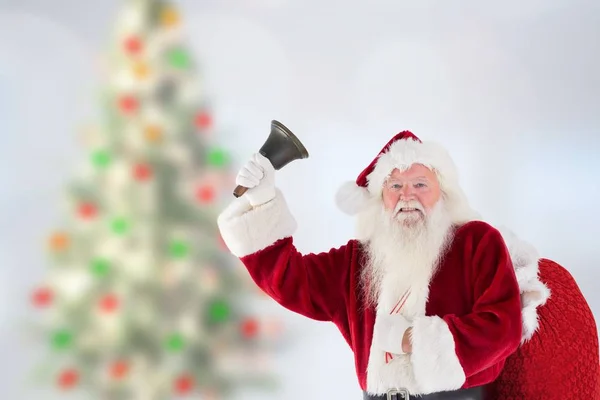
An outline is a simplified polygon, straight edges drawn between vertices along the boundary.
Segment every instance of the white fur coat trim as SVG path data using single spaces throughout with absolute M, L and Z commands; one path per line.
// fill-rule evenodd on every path
M 412 394 L 421 393 L 420 388 L 415 380 L 413 370 L 410 361 L 410 355 L 405 354 L 399 355 L 393 355 L 393 359 L 388 363 L 386 361 L 385 352 L 377 346 L 378 338 L 381 333 L 374 329 L 367 368 L 367 391 L 372 394 L 384 394 L 391 388 L 402 388 L 407 390 Z M 417 315 L 423 315 L 425 311 L 429 290 L 428 280 L 425 275 L 413 281 L 411 293 L 400 313 L 411 320 Z M 395 288 L 383 286 L 377 310 L 377 317 L 382 313 L 389 314 L 406 288 Z M 401 336 L 397 339 L 401 341 Z
M 503 226 L 498 228 L 503 237 L 511 258 L 516 275 L 521 294 L 522 308 L 522 319 L 523 329 L 521 343 L 523 343 L 531 338 L 537 329 L 539 325 L 537 310 L 540 306 L 544 305 L 550 296 L 550 290 L 544 283 L 539 280 L 538 274 L 539 270 L 538 266 L 539 256 L 537 250 L 530 244 L 520 239 L 511 231 Z
M 253 209 L 244 196 L 236 199 L 219 215 L 217 222 L 223 239 L 232 254 L 238 257 L 247 256 L 265 248 L 284 238 L 292 236 L 297 228 L 297 222 L 291 213 L 281 192 L 278 188 L 276 196 L 273 200 Z
M 415 379 L 422 394 L 459 389 L 464 383 L 466 379 L 462 366 L 455 352 L 455 344 L 453 336 L 444 320 L 436 316 L 425 316 L 414 319 L 411 337 L 412 347 L 411 362 Z

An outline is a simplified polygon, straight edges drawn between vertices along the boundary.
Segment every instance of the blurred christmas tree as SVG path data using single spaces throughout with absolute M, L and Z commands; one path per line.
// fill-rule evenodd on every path
M 48 248 L 52 263 L 46 282 L 36 289 L 31 298 L 36 307 L 44 308 L 42 332 L 52 351 L 43 371 L 63 390 L 79 388 L 100 399 L 167 399 L 190 393 L 205 399 L 225 398 L 235 389 L 248 384 L 273 384 L 274 378 L 265 361 L 277 334 L 277 322 L 251 315 L 245 303 L 257 295 L 243 270 L 224 248 L 215 221 L 224 201 L 229 201 L 234 184 L 226 151 L 215 144 L 215 127 L 209 104 L 197 79 L 195 65 L 183 42 L 180 15 L 172 4 L 157 0 L 127 0 L 116 25 L 116 36 L 107 59 L 108 84 L 102 94 L 103 110 L 101 127 L 86 130 L 84 137 L 89 157 L 66 189 L 66 216 L 63 225 L 49 236 Z

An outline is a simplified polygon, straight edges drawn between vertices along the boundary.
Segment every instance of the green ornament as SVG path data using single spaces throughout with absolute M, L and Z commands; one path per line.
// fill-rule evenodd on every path
M 91 266 L 91 270 L 94 275 L 98 277 L 102 277 L 107 275 L 109 271 L 110 267 L 110 263 L 106 260 L 104 259 L 98 258 L 93 260 L 92 261 Z
M 124 234 L 128 231 L 129 227 L 128 221 L 124 218 L 117 218 L 113 220 L 112 225 L 112 229 L 115 233 L 120 235 Z
M 168 58 L 171 65 L 177 68 L 183 69 L 189 67 L 190 63 L 190 56 L 185 50 L 181 49 L 173 49 L 169 54 Z
M 217 148 L 210 150 L 210 151 L 208 155 L 208 163 L 213 166 L 217 167 L 221 167 L 226 165 L 228 161 L 228 157 L 227 153 L 222 149 Z
M 101 150 L 94 152 L 92 155 L 92 161 L 95 166 L 102 168 L 102 167 L 106 167 L 110 162 L 110 155 L 108 151 L 102 150 Z
M 176 333 L 171 335 L 167 338 L 166 345 L 167 349 L 171 351 L 179 351 L 183 349 L 185 343 L 184 339 L 181 334 Z
M 69 331 L 65 330 L 62 330 L 55 332 L 53 336 L 52 337 L 52 342 L 53 346 L 57 349 L 63 349 L 69 347 L 72 342 L 73 338 L 73 336 Z
M 228 304 L 224 301 L 220 300 L 221 301 L 216 301 L 212 303 L 210 307 L 209 312 L 210 317 L 213 322 L 223 322 L 229 317 L 230 313 L 230 309 Z
M 170 253 L 173 257 L 178 258 L 182 258 L 186 256 L 189 252 L 189 247 L 187 243 L 183 241 L 173 241 L 170 246 Z

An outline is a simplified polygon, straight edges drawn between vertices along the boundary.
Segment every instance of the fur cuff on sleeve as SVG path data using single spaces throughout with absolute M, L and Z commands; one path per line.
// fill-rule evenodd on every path
M 269 246 L 281 239 L 292 236 L 297 227 L 296 221 L 292 215 L 281 192 L 278 188 L 276 196 L 273 200 L 253 209 L 243 195 L 235 200 L 218 216 L 218 224 L 223 240 L 231 252 L 238 257 L 242 257 L 252 254 Z
M 423 394 L 460 389 L 464 383 L 466 378 L 461 364 L 456 354 L 454 338 L 444 320 L 436 316 L 427 316 L 415 319 L 412 329 L 411 339 L 412 347 L 411 361 L 415 380 Z

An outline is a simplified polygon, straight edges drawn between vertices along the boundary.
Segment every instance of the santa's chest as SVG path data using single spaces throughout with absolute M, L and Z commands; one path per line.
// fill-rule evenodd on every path
M 442 316 L 452 314 L 459 316 L 467 314 L 471 312 L 473 308 L 475 300 L 475 293 L 472 278 L 467 270 L 461 266 L 457 268 L 455 264 L 452 268 L 446 268 L 441 270 L 434 276 L 429 285 L 428 298 L 426 305 L 426 315 L 435 315 Z
M 452 314 L 459 315 L 468 313 L 472 309 L 474 299 L 471 279 L 464 269 L 451 265 L 444 265 L 432 276 L 413 276 L 409 279 L 391 279 L 382 284 L 377 311 L 379 313 L 399 313 L 409 318 L 425 315 L 441 315 Z

